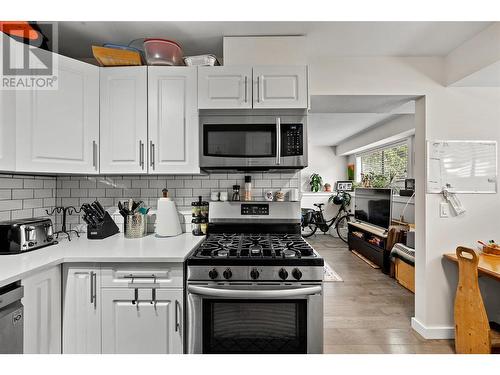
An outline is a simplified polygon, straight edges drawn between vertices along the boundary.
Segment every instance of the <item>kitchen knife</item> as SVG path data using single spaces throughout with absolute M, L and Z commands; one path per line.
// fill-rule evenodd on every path
M 106 213 L 105 209 L 103 207 L 100 203 L 100 202 L 96 200 L 94 203 L 96 205 L 102 216 L 104 219 L 104 217 Z
M 98 219 L 99 221 L 103 221 L 104 219 L 104 212 L 101 211 L 101 210 L 96 203 L 97 202 L 95 202 L 91 204 L 91 206 L 93 209 L 95 213 L 95 215 Z

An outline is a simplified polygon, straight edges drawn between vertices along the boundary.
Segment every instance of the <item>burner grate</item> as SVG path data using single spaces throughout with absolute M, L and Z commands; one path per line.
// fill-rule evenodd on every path
M 293 234 L 230 234 L 218 234 L 210 235 L 202 245 L 196 254 L 197 257 L 216 258 L 259 258 L 263 259 L 268 258 L 297 258 L 314 256 L 313 248 L 299 235 Z

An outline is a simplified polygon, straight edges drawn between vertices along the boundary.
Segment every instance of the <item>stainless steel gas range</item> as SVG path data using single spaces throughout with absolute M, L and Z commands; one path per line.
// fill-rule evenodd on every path
M 265 353 L 323 353 L 323 260 L 300 235 L 300 202 L 210 202 L 209 236 L 186 260 L 187 326 L 187 353 L 216 353 L 220 354 Z

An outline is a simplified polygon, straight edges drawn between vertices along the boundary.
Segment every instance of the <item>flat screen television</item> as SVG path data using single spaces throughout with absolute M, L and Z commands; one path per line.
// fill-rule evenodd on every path
M 386 229 L 388 229 L 391 223 L 392 197 L 392 189 L 367 188 L 355 188 L 355 211 L 354 215 L 356 220 L 360 221 Z

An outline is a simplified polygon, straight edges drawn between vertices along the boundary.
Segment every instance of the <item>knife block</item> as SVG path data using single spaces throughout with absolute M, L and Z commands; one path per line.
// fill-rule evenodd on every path
M 104 220 L 96 225 L 92 225 L 88 224 L 87 227 L 87 239 L 103 239 L 113 235 L 119 232 L 119 228 L 111 217 L 107 211 L 104 216 Z

